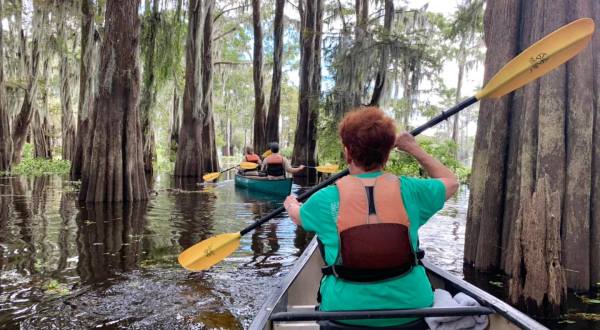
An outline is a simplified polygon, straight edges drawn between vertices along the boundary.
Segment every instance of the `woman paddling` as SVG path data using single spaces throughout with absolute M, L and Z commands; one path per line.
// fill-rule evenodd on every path
M 262 163 L 261 159 L 258 155 L 254 153 L 253 147 L 249 146 L 245 147 L 245 153 L 243 157 L 242 162 L 248 162 L 257 164 L 259 168 Z M 240 173 L 246 176 L 258 176 L 259 174 L 257 170 L 255 169 L 248 170 L 240 169 Z
M 295 223 L 317 234 L 325 262 L 319 295 L 320 299 L 320 310 L 327 311 L 340 310 L 401 309 L 430 307 L 433 302 L 433 294 L 424 268 L 418 264 L 418 228 L 443 207 L 445 201 L 456 192 L 458 185 L 456 177 L 448 168 L 422 150 L 409 133 L 397 134 L 392 120 L 375 106 L 350 112 L 340 124 L 340 134 L 344 149 L 344 156 L 349 165 L 350 175 L 338 180 L 336 184 L 323 189 L 313 195 L 302 205 L 291 195 L 285 201 L 284 206 Z M 382 171 L 390 152 L 395 147 L 414 156 L 432 179 L 424 179 L 396 176 Z M 414 325 L 418 329 L 423 321 L 414 319 L 383 319 L 379 320 L 346 321 L 345 324 L 379 327 Z M 329 321 L 321 323 L 322 329 L 334 329 L 340 324 Z

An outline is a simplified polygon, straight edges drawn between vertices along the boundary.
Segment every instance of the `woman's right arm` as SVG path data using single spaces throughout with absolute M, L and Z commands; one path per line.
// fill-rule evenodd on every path
M 396 139 L 395 146 L 400 150 L 408 153 L 416 159 L 432 178 L 436 178 L 442 181 L 446 189 L 446 199 L 450 198 L 458 189 L 458 180 L 455 174 L 438 160 L 428 154 L 420 147 L 411 134 L 405 132 L 398 135 Z

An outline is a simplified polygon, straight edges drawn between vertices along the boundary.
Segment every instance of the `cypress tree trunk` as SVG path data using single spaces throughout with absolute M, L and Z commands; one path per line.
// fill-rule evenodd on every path
M 13 148 L 10 124 L 10 117 L 7 104 L 5 90 L 4 65 L 4 44 L 3 33 L 0 33 L 0 171 L 8 171 L 11 169 Z M 0 17 L 3 17 L 3 4 L 4 0 L 0 0 Z
M 138 114 L 139 80 L 138 57 L 138 45 L 140 24 L 138 14 L 139 0 L 109 0 L 106 4 L 106 36 L 102 44 L 100 63 L 99 88 L 89 126 L 89 143 L 91 150 L 89 157 L 85 157 L 82 175 L 82 183 L 79 199 L 89 202 L 113 202 L 147 200 L 147 191 L 143 168 L 141 131 Z
M 205 116 L 204 125 L 202 131 L 202 149 L 204 150 L 203 159 L 203 167 L 205 171 L 212 172 L 219 170 L 218 160 L 215 137 L 215 129 L 212 106 L 213 90 L 213 59 L 212 40 L 214 0 L 205 0 L 204 3 L 205 8 L 204 13 L 205 17 L 204 22 L 205 22 L 203 32 L 204 32 L 202 50 L 203 54 L 202 65 L 202 89 L 203 93 L 202 102 L 202 112 Z
M 590 283 L 600 283 L 600 173 L 597 169 L 600 165 L 600 110 L 598 110 L 600 106 L 600 56 L 593 56 L 593 75 L 594 79 L 593 84 L 594 104 L 595 109 L 594 116 L 593 142 L 592 175 L 592 192 L 590 196 L 591 208 L 590 262 L 591 266 Z M 600 35 L 594 32 L 592 44 L 594 54 L 600 53 Z M 591 16 L 597 21 L 600 17 L 600 3 L 593 1 Z
M 186 46 L 186 64 L 185 83 L 183 101 L 183 116 L 179 134 L 179 142 L 174 172 L 174 176 L 183 176 L 194 177 L 199 179 L 203 176 L 202 157 L 203 153 L 202 144 L 202 130 L 204 123 L 204 117 L 202 111 L 202 80 L 198 73 L 201 69 L 202 59 L 202 54 L 201 50 L 203 37 L 202 30 L 204 17 L 202 7 L 200 0 L 190 0 L 188 14 L 188 32 Z
M 43 84 L 39 101 L 31 105 L 35 107 L 33 117 L 31 128 L 31 134 L 33 138 L 34 150 L 34 157 L 39 158 L 52 159 L 51 144 L 51 140 L 49 135 L 50 127 L 48 119 L 48 60 L 47 55 L 44 61 L 42 78 Z
M 154 137 L 154 132 L 152 128 L 151 117 L 152 108 L 155 102 L 156 93 L 154 65 L 154 60 L 156 49 L 156 38 L 159 21 L 159 0 L 152 0 L 152 7 L 150 10 L 150 0 L 146 0 L 145 7 L 146 13 L 145 15 L 148 19 L 148 25 L 143 47 L 144 47 L 144 62 L 143 81 L 142 98 L 140 102 L 141 121 L 143 145 L 144 147 L 143 151 L 144 167 L 145 172 L 151 175 L 153 172 L 152 162 L 156 157 Z
M 387 43 L 381 46 L 380 55 L 380 62 L 375 82 L 374 89 L 370 103 L 370 105 L 379 105 L 383 95 L 385 94 L 386 82 L 386 75 L 388 70 L 390 47 Z M 383 30 L 386 35 L 386 38 L 390 36 L 392 23 L 393 23 L 394 9 L 393 0 L 385 0 L 384 15 L 384 25 Z
M 39 67 L 42 38 L 42 28 L 45 24 L 45 16 L 40 8 L 34 5 L 34 9 L 32 21 L 32 31 L 31 52 L 27 58 L 26 40 L 23 29 L 21 29 L 21 54 L 23 54 L 23 70 L 26 74 L 27 85 L 21 108 L 15 120 L 12 130 L 13 149 L 12 162 L 17 164 L 21 161 L 23 148 L 30 126 L 33 116 L 33 103 L 37 96 L 38 85 Z
M 306 6 L 302 9 L 301 24 L 301 58 L 300 77 L 299 100 L 299 108 L 297 118 L 297 127 L 294 140 L 294 146 L 292 159 L 292 163 L 297 164 L 304 164 L 310 166 L 316 166 L 316 139 L 317 131 L 316 131 L 318 115 L 320 90 L 320 64 L 321 34 L 322 0 L 308 0 L 302 3 Z
M 81 0 L 81 50 L 79 83 L 80 87 L 78 107 L 78 120 L 75 143 L 75 149 L 71 167 L 71 180 L 80 180 L 83 167 L 83 159 L 90 147 L 87 145 L 88 137 L 89 116 L 93 109 L 96 90 L 97 66 L 96 64 L 98 56 L 97 34 L 94 24 L 94 4 L 93 0 Z
M 253 147 L 256 152 L 261 152 L 266 149 L 267 145 L 265 131 L 266 127 L 265 122 L 266 121 L 265 98 L 263 88 L 263 81 L 262 72 L 263 62 L 262 39 L 263 41 L 261 23 L 260 0 L 252 0 L 252 18 L 254 35 L 253 60 L 253 75 L 255 100 L 254 115 Z
M 506 150 L 508 123 L 511 104 L 511 99 L 506 97 L 496 100 L 482 100 L 479 117 L 472 172 L 471 193 L 478 196 L 470 199 L 468 213 L 469 222 L 466 229 L 465 246 L 465 261 L 482 270 L 490 270 L 497 266 L 499 259 L 498 249 L 499 233 L 498 227 L 501 223 L 502 215 L 501 208 L 503 200 L 502 195 L 504 191 L 504 158 Z M 518 0 L 514 0 L 501 4 L 486 7 L 485 26 L 485 41 L 489 48 L 486 56 L 484 81 L 488 81 L 502 66 L 516 55 L 518 51 L 518 32 L 520 4 Z M 493 173 L 489 178 L 485 173 Z M 490 191 L 493 185 L 494 192 Z
M 58 25 L 58 33 L 61 46 L 59 49 L 60 53 L 59 68 L 60 92 L 61 110 L 61 126 L 62 148 L 62 158 L 73 162 L 75 150 L 75 121 L 72 109 L 71 98 L 71 76 L 69 58 L 66 45 L 68 40 L 68 35 L 66 27 L 66 22 L 67 18 L 66 11 L 66 5 L 62 4 L 59 8 Z
M 565 303 L 566 286 L 579 291 L 588 289 L 598 281 L 598 227 L 598 172 L 598 118 L 597 77 L 599 66 L 596 53 L 600 48 L 597 36 L 591 45 L 570 61 L 516 92 L 499 100 L 482 102 L 475 145 L 472 179 L 465 247 L 465 261 L 481 270 L 492 270 L 500 267 L 510 275 L 509 290 L 511 302 L 527 307 L 528 314 L 556 314 Z M 487 3 L 485 19 L 485 36 L 488 47 L 486 62 L 486 80 L 516 54 L 549 33 L 575 19 L 593 14 L 594 19 L 600 19 L 598 4 L 591 0 L 541 2 L 537 1 L 514 0 Z
M 273 70 L 271 92 L 269 102 L 269 106 L 266 124 L 266 142 L 279 142 L 279 125 L 280 107 L 281 91 L 282 69 L 283 41 L 283 24 L 285 0 L 276 0 L 274 24 L 274 43 L 273 66 Z
M 173 94 L 173 104 L 170 127 L 170 150 L 176 153 L 177 152 L 178 138 L 179 131 L 180 127 L 180 98 L 177 90 L 177 86 L 175 83 Z

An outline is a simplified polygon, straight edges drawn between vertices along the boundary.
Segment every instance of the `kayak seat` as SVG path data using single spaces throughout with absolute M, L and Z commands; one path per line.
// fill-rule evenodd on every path
M 421 319 L 405 324 L 397 326 L 379 327 L 370 327 L 349 325 L 343 324 L 333 321 L 320 321 L 316 322 L 319 324 L 321 330 L 348 330 L 365 329 L 398 330 L 425 330 L 429 328 L 424 319 Z

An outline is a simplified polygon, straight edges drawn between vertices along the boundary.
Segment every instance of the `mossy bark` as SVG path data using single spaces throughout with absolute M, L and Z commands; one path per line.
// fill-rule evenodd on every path
M 62 158 L 73 162 L 75 151 L 75 143 L 76 133 L 75 120 L 72 108 L 71 92 L 71 82 L 72 76 L 70 66 L 69 52 L 67 48 L 68 35 L 66 26 L 67 16 L 66 12 L 67 10 L 65 3 L 58 8 L 59 12 L 58 21 L 58 33 L 60 42 L 59 53 L 59 75 L 61 110 L 61 126 L 62 148 Z M 73 47 L 75 50 L 75 41 Z
M 205 8 L 204 13 L 205 17 L 203 33 L 204 33 L 202 47 L 202 89 L 203 93 L 202 102 L 202 111 L 204 115 L 204 121 L 202 131 L 203 165 L 205 172 L 214 172 L 219 170 L 218 156 L 216 147 L 214 118 L 213 113 L 213 40 L 213 13 L 215 4 L 214 0 L 205 0 L 204 3 Z
M 17 165 L 21 160 L 23 148 L 29 131 L 34 112 L 34 102 L 37 96 L 38 90 L 38 81 L 41 56 L 43 45 L 42 37 L 46 16 L 40 8 L 34 5 L 34 9 L 32 19 L 32 37 L 29 56 L 27 50 L 25 32 L 21 28 L 20 51 L 23 57 L 22 65 L 23 71 L 26 75 L 27 86 L 24 95 L 20 110 L 13 123 L 12 132 L 13 147 L 12 162 Z
M 590 226 L 591 230 L 590 241 L 590 263 L 591 265 L 590 282 L 597 287 L 600 287 L 600 190 L 600 171 L 596 170 L 600 167 L 600 110 L 598 110 L 600 106 L 600 56 L 593 56 L 593 93 L 594 97 L 593 102 L 595 108 L 594 117 L 592 160 L 592 191 L 590 196 L 591 208 Z M 592 49 L 594 55 L 600 52 L 600 33 L 594 33 L 592 41 Z M 600 17 L 600 2 L 594 1 L 592 4 L 592 10 L 591 15 L 597 22 Z
M 600 221 L 599 217 L 600 171 L 599 121 L 597 76 L 600 69 L 600 62 L 596 53 L 600 48 L 599 37 L 594 37 L 592 44 L 570 61 L 521 89 L 496 101 L 482 101 L 475 147 L 465 247 L 465 262 L 483 271 L 502 269 L 510 276 L 510 298 L 513 303 L 522 305 L 532 314 L 554 314 L 564 308 L 566 287 L 582 292 L 589 289 L 600 277 L 599 262 Z M 600 5 L 590 0 L 565 1 L 536 1 L 513 0 L 487 3 L 485 20 L 485 37 L 488 48 L 486 63 L 486 80 L 515 55 L 554 30 L 578 18 L 592 15 L 596 20 L 600 18 Z
M 87 144 L 88 136 L 89 116 L 93 108 L 96 91 L 97 60 L 98 54 L 99 35 L 95 29 L 94 20 L 95 14 L 93 0 L 81 0 L 81 42 L 80 53 L 79 94 L 77 125 L 75 144 L 71 167 L 71 180 L 80 180 L 83 167 L 83 160 L 90 148 Z
M 91 151 L 84 159 L 82 182 L 79 199 L 88 202 L 116 202 L 145 200 L 148 196 L 143 167 L 141 130 L 139 120 L 138 103 L 140 82 L 138 61 L 139 53 L 138 47 L 140 23 L 138 14 L 139 0 L 108 0 L 106 6 L 106 36 L 102 43 L 99 73 L 99 89 L 95 101 L 89 124 L 88 144 Z
M 271 92 L 269 100 L 269 105 L 266 123 L 266 142 L 279 142 L 279 122 L 280 112 L 281 90 L 282 71 L 283 51 L 283 24 L 285 0 L 276 0 L 274 24 L 274 41 L 273 64 L 273 72 L 272 77 Z
M 204 112 L 206 108 L 203 102 L 204 94 L 202 73 L 203 69 L 203 48 L 204 30 L 207 8 L 207 3 L 199 0 L 191 0 L 189 4 L 188 17 L 188 34 L 186 44 L 186 64 L 185 83 L 183 99 L 183 111 L 181 124 L 178 137 L 177 155 L 175 165 L 175 176 L 201 178 L 205 171 L 204 164 L 204 153 L 210 151 L 203 149 L 204 127 L 210 124 L 211 115 Z
M 33 108 L 33 116 L 31 126 L 31 135 L 33 139 L 34 151 L 34 157 L 39 158 L 52 159 L 51 140 L 50 134 L 51 128 L 48 111 L 48 81 L 49 59 L 47 55 L 45 55 L 41 79 L 43 82 L 38 100 L 32 104 Z
M 321 0 L 308 0 L 302 2 L 301 21 L 301 35 L 300 39 L 301 51 L 300 76 L 299 99 L 299 108 L 297 116 L 297 126 L 294 141 L 294 146 L 292 160 L 293 164 L 303 164 L 309 166 L 316 166 L 317 162 L 316 148 L 317 130 L 317 125 L 320 95 L 320 64 L 321 34 L 322 26 L 321 21 L 323 5 Z
M 6 102 L 4 67 L 4 44 L 3 33 L 0 33 L 0 171 L 10 171 L 12 164 L 12 154 L 13 146 L 11 132 L 11 124 L 7 101 Z M 0 0 L 0 17 L 3 17 L 3 4 L 4 0 Z
M 152 4 L 150 7 L 150 0 L 146 0 L 145 5 L 147 24 L 144 42 L 144 63 L 143 80 L 142 97 L 140 101 L 140 108 L 143 146 L 144 171 L 152 176 L 153 170 L 153 161 L 156 157 L 154 135 L 151 120 L 151 112 L 155 103 L 156 95 L 156 77 L 154 72 L 156 48 L 156 37 L 160 18 L 159 15 L 159 0 L 152 0 Z
M 267 143 L 265 131 L 266 127 L 266 117 L 265 96 L 264 96 L 262 71 L 263 65 L 263 48 L 262 44 L 263 40 L 261 22 L 261 9 L 260 7 L 261 1 L 257 0 L 252 0 L 252 20 L 254 37 L 253 42 L 253 76 L 255 101 L 254 106 L 253 147 L 256 152 L 262 153 L 267 147 Z

